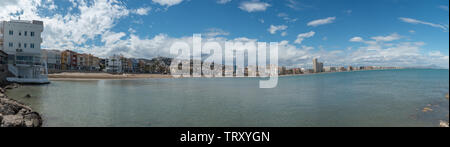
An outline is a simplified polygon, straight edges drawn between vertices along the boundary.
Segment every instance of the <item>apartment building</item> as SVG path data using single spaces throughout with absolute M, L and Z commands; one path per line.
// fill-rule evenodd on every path
M 87 54 L 76 54 L 77 62 L 77 68 L 75 69 L 79 70 L 83 70 L 83 71 L 88 69 L 89 57 Z
M 110 56 L 107 60 L 106 58 L 106 72 L 113 73 L 122 73 L 123 71 L 122 67 L 124 66 L 121 64 L 125 62 L 122 61 L 123 57 L 119 55 L 112 55 L 114 56 Z
M 324 64 L 320 62 L 319 62 L 317 58 L 314 58 L 313 61 L 313 67 L 314 73 L 320 73 L 324 71 Z
M 49 50 L 43 49 L 42 52 L 42 56 L 41 58 L 42 62 L 46 62 L 49 70 L 60 70 L 62 69 L 61 62 L 61 56 L 62 52 L 58 50 Z
M 8 56 L 8 70 L 13 76 L 7 78 L 7 80 L 11 82 L 24 83 L 48 83 L 48 79 L 46 75 L 47 71 L 46 65 L 42 65 L 41 60 L 41 45 L 42 41 L 41 34 L 44 29 L 44 22 L 35 20 L 30 21 L 22 20 L 12 20 L 10 21 L 1 21 L 0 26 L 0 50 L 4 51 Z
M 79 54 L 75 52 L 70 50 L 66 50 L 61 53 L 61 64 L 62 70 L 76 70 L 78 66 L 78 61 L 77 54 Z
M 89 54 L 88 57 L 88 70 L 91 71 L 100 71 L 100 58 L 93 56 L 95 55 Z

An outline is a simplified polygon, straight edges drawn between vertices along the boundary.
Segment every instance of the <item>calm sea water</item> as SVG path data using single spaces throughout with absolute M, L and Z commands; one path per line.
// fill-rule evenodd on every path
M 7 92 L 9 96 L 30 105 L 37 111 L 43 114 L 46 126 L 133 126 L 156 127 L 164 126 L 173 127 L 209 127 L 213 126 L 228 127 L 248 127 L 325 126 L 329 127 L 336 126 L 438 126 L 440 120 L 448 120 L 449 104 L 444 95 L 449 92 L 449 70 L 389 70 L 385 71 L 368 71 L 322 74 L 301 76 L 281 77 L 277 89 L 258 89 L 259 79 L 243 78 L 199 79 L 163 79 L 127 80 L 71 81 L 54 81 L 51 85 L 37 86 L 27 86 Z M 431 106 L 433 112 L 422 113 L 423 107 Z M 25 94 L 31 94 L 32 98 L 25 98 Z

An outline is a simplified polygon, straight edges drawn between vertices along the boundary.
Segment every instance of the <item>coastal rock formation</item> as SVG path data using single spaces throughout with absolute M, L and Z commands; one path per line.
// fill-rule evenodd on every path
M 42 125 L 42 119 L 40 115 L 36 112 L 33 112 L 31 108 L 14 100 L 8 99 L 6 95 L 4 93 L 4 89 L 0 88 L 0 127 L 41 127 Z
M 447 127 L 448 129 L 449 126 L 449 122 L 441 121 L 440 123 L 440 127 Z M 446 94 L 446 99 L 449 100 L 449 94 Z M 447 119 L 448 117 L 450 115 L 447 115 Z
M 449 123 L 447 122 L 441 121 L 440 123 L 440 127 L 444 127 L 448 128 L 449 127 Z

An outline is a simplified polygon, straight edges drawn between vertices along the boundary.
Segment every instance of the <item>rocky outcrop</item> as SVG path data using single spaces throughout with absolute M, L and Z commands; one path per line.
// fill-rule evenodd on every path
M 449 127 L 449 123 L 444 121 L 441 121 L 440 123 L 440 127 L 444 127 L 448 128 Z
M 40 115 L 36 112 L 32 111 L 33 110 L 29 107 L 14 100 L 8 99 L 4 92 L 5 92 L 4 89 L 0 88 L 0 127 L 41 127 L 42 125 L 42 119 Z
M 444 127 L 448 128 L 449 126 L 449 122 L 444 121 L 440 121 L 440 127 Z M 449 94 L 446 94 L 446 99 L 449 100 Z M 447 119 L 448 117 L 450 115 L 447 115 Z

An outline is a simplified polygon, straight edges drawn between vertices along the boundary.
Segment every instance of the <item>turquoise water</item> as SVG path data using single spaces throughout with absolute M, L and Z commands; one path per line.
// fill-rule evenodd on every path
M 37 111 L 43 114 L 45 121 L 44 126 L 101 126 L 188 127 L 270 127 L 355 126 L 438 126 L 440 120 L 448 120 L 448 100 L 444 97 L 449 91 L 449 70 L 388 70 L 386 71 L 370 71 L 335 73 L 285 77 L 280 77 L 278 87 L 273 89 L 258 89 L 259 79 L 243 78 L 197 79 L 167 79 L 121 80 L 77 81 L 53 81 L 51 85 L 37 86 L 27 86 L 7 92 L 9 96 L 30 105 Z M 428 104 L 434 112 L 421 112 Z M 25 94 L 31 94 L 32 98 L 25 98 Z

